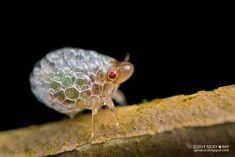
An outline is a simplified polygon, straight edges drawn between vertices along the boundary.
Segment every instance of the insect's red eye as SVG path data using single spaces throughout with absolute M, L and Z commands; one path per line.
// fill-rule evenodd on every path
M 114 71 L 110 71 L 108 74 L 108 78 L 111 80 L 115 80 L 117 76 L 117 73 Z

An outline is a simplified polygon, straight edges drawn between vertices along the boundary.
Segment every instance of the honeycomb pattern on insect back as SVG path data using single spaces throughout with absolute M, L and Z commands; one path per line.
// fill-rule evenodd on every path
M 55 109 L 60 112 L 68 114 L 71 112 L 74 112 L 70 114 L 75 114 L 81 110 L 87 108 L 91 108 L 89 101 L 100 101 L 102 95 L 108 95 L 112 93 L 113 89 L 112 85 L 106 83 L 103 78 L 104 78 L 111 64 L 114 59 L 110 57 L 96 53 L 95 51 L 89 51 L 81 49 L 64 48 L 47 54 L 44 58 L 37 63 L 30 77 L 33 92 L 41 102 L 45 103 L 48 106 Z

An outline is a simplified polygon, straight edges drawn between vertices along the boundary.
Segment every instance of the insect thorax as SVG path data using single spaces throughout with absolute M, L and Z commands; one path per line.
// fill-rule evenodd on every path
M 114 89 L 114 86 L 106 81 L 106 73 L 107 72 L 102 69 L 100 69 L 92 73 L 85 74 L 80 72 L 79 74 L 71 74 L 71 73 L 58 77 L 56 74 L 53 79 L 51 77 L 48 85 L 48 94 L 50 95 L 52 103 L 53 102 L 55 102 L 60 104 L 66 106 L 73 108 L 86 108 L 90 109 L 92 106 L 90 105 L 95 103 L 88 103 L 90 99 L 91 100 L 96 101 L 97 105 L 98 104 L 104 103 L 105 99 L 110 98 L 112 97 L 112 93 Z
M 91 108 L 91 104 L 94 104 L 94 102 L 102 104 L 106 98 L 112 98 L 112 93 L 115 87 L 111 84 L 106 81 L 106 77 L 108 69 L 112 66 L 111 62 L 114 60 L 113 58 L 103 55 L 97 53 L 93 51 L 86 51 L 81 49 L 65 48 L 50 53 L 45 56 L 42 60 L 38 62 L 33 71 L 30 78 L 32 90 L 33 92 L 40 101 L 44 103 L 48 106 L 60 112 L 68 114 L 71 112 L 77 112 L 80 110 L 87 108 Z

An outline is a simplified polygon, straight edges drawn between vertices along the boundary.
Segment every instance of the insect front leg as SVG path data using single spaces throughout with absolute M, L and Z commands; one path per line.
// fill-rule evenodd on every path
M 124 93 L 120 90 L 116 90 L 113 95 L 113 99 L 120 105 L 127 105 L 126 97 L 125 97 Z
M 110 98 L 111 99 L 107 99 L 105 102 L 105 103 L 109 108 L 112 112 L 114 116 L 116 123 L 116 128 L 119 128 L 119 121 L 118 121 L 114 106 L 112 99 Z

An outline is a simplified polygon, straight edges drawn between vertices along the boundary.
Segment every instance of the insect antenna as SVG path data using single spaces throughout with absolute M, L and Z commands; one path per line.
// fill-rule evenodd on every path
M 124 61 L 129 61 L 130 58 L 130 54 L 128 52 L 125 57 Z

